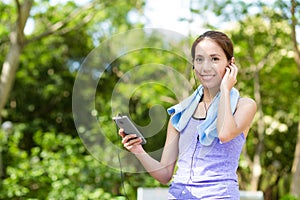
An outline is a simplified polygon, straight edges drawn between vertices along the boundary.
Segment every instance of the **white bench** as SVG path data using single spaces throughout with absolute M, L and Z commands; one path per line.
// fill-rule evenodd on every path
M 137 191 L 137 200 L 167 200 L 168 198 L 168 188 L 154 187 L 156 188 L 147 188 L 140 187 Z M 241 189 L 240 194 L 240 200 L 264 200 L 264 196 L 262 191 L 242 191 Z

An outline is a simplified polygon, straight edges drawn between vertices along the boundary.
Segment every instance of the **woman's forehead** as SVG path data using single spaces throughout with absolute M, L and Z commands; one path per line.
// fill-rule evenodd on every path
M 200 41 L 197 45 L 195 49 L 195 54 L 198 55 L 200 54 L 201 55 L 205 54 L 210 55 L 216 55 L 225 56 L 225 54 L 223 50 L 214 40 L 207 38 L 203 39 L 205 40 Z

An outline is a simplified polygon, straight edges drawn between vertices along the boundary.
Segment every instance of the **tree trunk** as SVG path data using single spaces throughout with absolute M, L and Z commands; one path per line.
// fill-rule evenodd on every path
M 300 196 L 300 123 L 298 123 L 298 134 L 296 147 L 294 155 L 294 159 L 292 169 L 292 175 L 291 190 L 291 194 L 299 198 Z M 300 105 L 299 107 L 299 116 L 300 114 Z
M 11 43 L 10 48 L 5 60 L 4 65 L 3 63 L 0 79 L 0 113 L 1 113 L 6 103 L 13 84 L 17 68 L 18 68 L 19 64 L 19 59 L 22 48 L 19 43 L 15 40 L 17 40 L 16 32 L 12 32 L 10 37 L 15 39 L 11 39 Z M 2 116 L 1 114 L 0 117 Z
M 257 115 L 258 113 L 258 129 L 257 127 L 258 142 L 253 161 L 252 172 L 252 176 L 250 190 L 255 191 L 259 190 L 258 189 L 259 184 L 259 180 L 261 176 L 262 170 L 260 159 L 260 155 L 263 149 L 264 129 L 263 115 L 261 98 L 260 89 L 259 71 L 257 69 L 254 73 L 254 87 L 255 95 L 254 93 L 256 103 L 257 103 L 258 110 Z
M 21 46 L 18 44 L 17 39 L 17 34 L 16 32 L 12 32 L 10 36 L 11 43 L 10 48 L 5 60 L 4 64 L 3 64 L 1 73 L 0 78 L 0 124 L 2 124 L 2 119 L 1 121 L 2 115 L 2 111 L 5 105 L 7 100 L 14 81 L 16 71 L 18 67 L 19 63 L 19 58 L 21 50 Z M 1 180 L 4 176 L 4 169 L 2 153 L 3 148 L 1 146 L 0 151 L 0 178 Z
M 294 159 L 292 169 L 292 179 L 290 187 L 290 191 L 293 196 L 300 197 L 300 122 L 298 122 L 298 133 L 296 146 L 294 154 Z M 296 36 L 296 30 L 297 20 L 295 15 L 295 11 L 297 6 L 297 4 L 295 0 L 291 0 L 291 10 L 292 22 L 291 27 L 292 31 L 291 33 L 294 51 L 294 58 L 299 70 L 299 75 L 300 73 L 300 53 Z M 300 115 L 300 106 L 299 108 L 299 117 Z
M 7 55 L 3 65 L 0 77 L 0 122 L 1 124 L 2 111 L 4 108 L 7 101 L 14 82 L 16 72 L 18 68 L 20 59 L 20 55 L 25 41 L 24 30 L 27 20 L 29 16 L 32 5 L 32 0 L 24 0 L 22 4 L 17 0 L 15 0 L 17 8 L 18 15 L 17 20 L 15 24 L 14 30 L 10 33 L 10 47 Z
M 17 9 L 18 15 L 16 23 L 14 29 L 10 34 L 10 46 L 7 55 L 3 64 L 2 69 L 0 76 L 0 124 L 2 124 L 2 112 L 5 106 L 7 101 L 14 82 L 15 76 L 19 65 L 20 59 L 20 55 L 22 51 L 25 40 L 24 31 L 25 25 L 29 15 L 32 5 L 32 0 L 25 0 L 22 5 L 18 0 L 16 0 Z M 4 170 L 2 152 L 1 148 L 0 155 L 0 179 L 2 179 L 4 175 Z

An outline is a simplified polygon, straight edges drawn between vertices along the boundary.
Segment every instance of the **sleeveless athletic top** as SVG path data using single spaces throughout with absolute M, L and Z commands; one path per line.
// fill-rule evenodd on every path
M 204 146 L 199 142 L 197 133 L 196 132 L 196 128 L 203 120 L 196 119 L 192 117 L 189 121 L 185 129 L 180 133 L 179 144 L 179 155 L 177 163 L 177 170 L 170 185 L 168 197 L 170 199 L 182 199 L 186 200 L 191 199 L 224 199 L 239 200 L 239 189 L 236 171 L 238 167 L 238 163 L 242 148 L 245 142 L 244 134 L 242 133 L 232 140 L 226 143 L 221 143 L 217 137 L 210 146 Z

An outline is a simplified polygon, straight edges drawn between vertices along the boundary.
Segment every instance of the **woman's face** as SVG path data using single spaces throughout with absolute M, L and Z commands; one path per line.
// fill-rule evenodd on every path
M 195 50 L 194 69 L 196 74 L 203 86 L 209 89 L 211 88 L 215 88 L 220 87 L 221 82 L 223 77 L 225 73 L 226 66 L 229 64 L 225 54 L 222 48 L 210 38 L 205 38 L 205 39 L 199 42 L 196 47 Z

